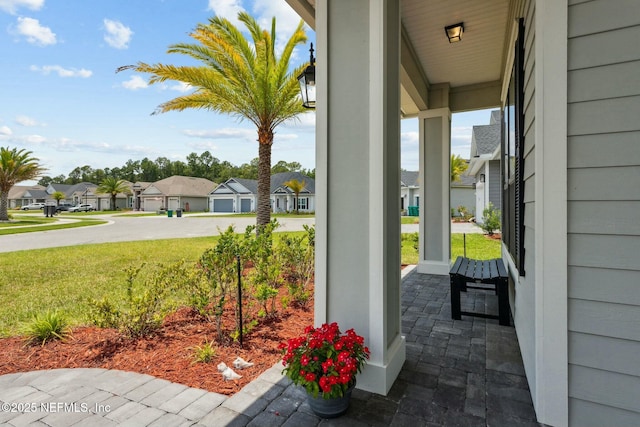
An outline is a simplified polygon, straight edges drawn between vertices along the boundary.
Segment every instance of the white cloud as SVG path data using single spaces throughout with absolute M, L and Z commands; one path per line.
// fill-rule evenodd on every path
M 195 149 L 199 151 L 214 151 L 218 150 L 218 146 L 213 143 L 214 142 L 206 141 L 202 141 L 200 142 L 192 143 L 188 143 L 187 146 L 193 149 Z
M 223 17 L 227 19 L 233 23 L 236 27 L 240 28 L 244 28 L 244 24 L 241 23 L 237 18 L 238 13 L 245 10 L 241 5 L 241 0 L 209 0 L 208 5 L 209 10 L 213 11 L 216 16 Z
M 18 9 L 22 7 L 25 7 L 32 10 L 40 10 L 44 4 L 44 0 L 0 0 L 0 9 L 1 9 L 11 14 L 15 14 Z
M 194 86 L 192 86 L 187 83 L 182 82 L 178 82 L 174 85 L 167 87 L 171 90 L 173 90 L 181 92 L 188 92 L 192 90 Z
M 119 49 L 127 49 L 133 33 L 131 29 L 120 22 L 108 19 L 104 19 L 104 25 L 106 32 L 104 36 L 104 40 L 112 47 Z
M 52 32 L 50 28 L 41 25 L 39 20 L 26 17 L 19 17 L 17 20 L 17 26 L 16 33 L 22 36 L 25 36 L 28 42 L 37 45 L 43 46 L 57 44 L 56 35 Z
M 190 137 L 209 139 L 237 139 L 237 138 L 255 141 L 257 140 L 257 133 L 254 129 L 234 128 L 222 128 L 224 129 L 206 130 L 192 130 L 186 129 L 182 133 Z
M 405 144 L 417 146 L 419 141 L 419 132 L 411 131 L 407 132 L 402 132 L 401 135 L 401 144 L 405 145 Z
M 22 115 L 15 117 L 15 122 L 18 124 L 22 126 L 29 127 L 38 126 L 38 124 L 36 120 L 30 117 Z
M 282 33 L 285 40 L 288 39 L 295 29 L 300 21 L 299 15 L 284 1 L 262 0 L 255 0 L 253 4 L 253 12 L 255 17 L 256 15 L 262 27 L 270 30 L 271 26 L 271 20 L 275 15 L 278 34 Z
M 309 110 L 307 113 L 300 114 L 293 119 L 291 119 L 283 123 L 284 128 L 294 129 L 300 131 L 315 131 L 316 121 L 316 116 L 315 111 Z
M 5 126 L 0 126 L 0 135 L 11 136 L 13 132 L 12 131 L 9 127 Z
M 148 86 L 147 82 L 140 76 L 136 75 L 134 75 L 128 80 L 122 83 L 122 86 L 127 89 L 131 90 L 146 89 Z
M 92 75 L 92 71 L 84 69 L 69 68 L 65 68 L 61 66 L 57 65 L 48 65 L 40 67 L 33 65 L 29 68 L 33 71 L 42 73 L 43 75 L 47 75 L 53 72 L 58 74 L 58 76 L 63 78 L 70 77 L 74 77 L 87 78 Z

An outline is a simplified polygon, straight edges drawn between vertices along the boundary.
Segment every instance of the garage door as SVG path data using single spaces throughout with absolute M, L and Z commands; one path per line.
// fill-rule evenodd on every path
M 216 212 L 233 212 L 233 199 L 214 199 L 213 202 L 213 211 Z
M 241 212 L 251 212 L 251 199 L 241 199 Z
M 153 211 L 159 211 L 162 206 L 162 200 L 147 199 L 143 199 L 143 210 L 146 211 L 152 212 Z

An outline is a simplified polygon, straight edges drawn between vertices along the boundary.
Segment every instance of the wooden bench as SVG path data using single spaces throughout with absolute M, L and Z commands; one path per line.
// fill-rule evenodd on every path
M 500 325 L 510 326 L 510 313 L 508 295 L 508 275 L 502 259 L 482 260 L 475 260 L 459 256 L 450 271 L 452 318 L 459 321 L 463 315 L 498 319 Z M 467 288 L 487 290 L 494 290 L 498 297 L 499 316 L 480 313 L 461 311 L 460 292 L 466 292 Z M 468 285 L 468 283 L 472 283 L 488 285 L 493 285 L 492 288 L 478 286 Z

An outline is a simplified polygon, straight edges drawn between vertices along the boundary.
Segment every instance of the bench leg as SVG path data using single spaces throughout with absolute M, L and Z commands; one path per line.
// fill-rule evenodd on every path
M 508 294 L 508 282 L 506 279 L 502 279 L 497 282 L 496 286 L 498 295 L 499 313 L 499 324 L 505 326 L 510 326 L 510 312 Z
M 461 320 L 460 285 L 461 280 L 465 280 L 452 276 L 450 278 L 450 286 L 452 318 L 452 319 L 457 320 Z

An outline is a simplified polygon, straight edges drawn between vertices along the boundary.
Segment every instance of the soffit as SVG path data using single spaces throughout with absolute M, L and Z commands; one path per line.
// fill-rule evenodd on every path
M 503 52 L 507 28 L 507 19 L 509 8 L 509 0 L 402 0 L 402 23 L 429 84 L 448 83 L 451 88 L 501 80 L 503 66 Z M 443 27 L 464 21 L 464 34 L 461 42 L 448 43 Z
M 401 19 L 405 38 L 410 47 L 411 55 L 406 55 L 403 49 L 402 63 L 403 67 L 415 68 L 413 62 L 420 69 L 428 86 L 447 82 L 452 89 L 486 83 L 493 83 L 501 80 L 505 60 L 504 55 L 511 9 L 518 0 L 401 0 Z M 286 0 L 291 6 L 311 27 L 315 29 L 315 0 Z M 414 98 L 416 92 L 403 85 L 401 91 L 401 106 L 403 113 L 414 114 L 423 109 Z M 464 34 L 461 42 L 449 43 L 443 27 L 464 21 Z M 414 72 L 409 78 L 415 81 L 416 77 Z

